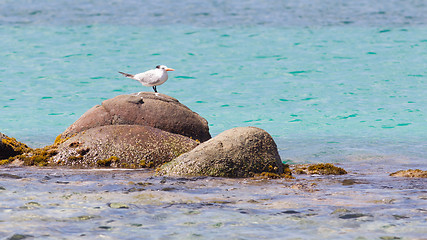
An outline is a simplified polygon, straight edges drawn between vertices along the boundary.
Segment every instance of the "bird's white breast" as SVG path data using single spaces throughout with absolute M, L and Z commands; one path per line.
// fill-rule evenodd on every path
M 163 84 L 168 78 L 167 72 L 161 69 L 153 69 L 155 70 L 151 70 L 141 73 L 135 75 L 134 78 L 140 82 L 141 82 L 142 85 L 147 86 L 157 86 Z

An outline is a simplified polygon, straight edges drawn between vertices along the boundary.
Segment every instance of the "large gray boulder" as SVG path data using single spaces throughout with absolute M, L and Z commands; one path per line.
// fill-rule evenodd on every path
M 89 129 L 78 133 L 57 146 L 57 154 L 50 159 L 52 164 L 64 165 L 82 168 L 99 167 L 120 167 L 129 168 L 156 167 L 175 158 L 184 153 L 189 151 L 198 145 L 196 141 L 184 136 L 163 131 L 159 129 L 147 126 L 133 125 L 109 125 Z
M 182 155 L 172 161 L 161 166 L 158 170 L 158 175 L 177 176 L 203 176 L 226 177 L 251 177 L 258 173 L 271 172 L 278 174 L 282 174 L 284 169 L 275 143 L 272 137 L 265 131 L 261 129 L 253 127 L 238 127 L 226 131 L 194 148 L 193 150 Z
M 101 126 L 112 125 L 138 125 L 154 127 L 168 132 L 182 135 L 203 142 L 211 138 L 207 121 L 205 119 L 182 104 L 176 99 L 166 95 L 158 93 L 144 92 L 126 95 L 120 95 L 114 98 L 105 101 L 100 105 L 95 106 L 82 115 L 79 119 L 64 131 L 61 136 L 63 139 L 88 129 Z

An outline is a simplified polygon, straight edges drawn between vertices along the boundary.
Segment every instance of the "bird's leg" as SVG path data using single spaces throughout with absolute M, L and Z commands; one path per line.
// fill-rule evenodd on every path
M 156 86 L 153 86 L 154 91 L 157 93 L 157 91 Z

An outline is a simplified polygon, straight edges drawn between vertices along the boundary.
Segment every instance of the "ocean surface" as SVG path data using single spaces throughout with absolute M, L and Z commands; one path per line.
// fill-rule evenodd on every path
M 41 147 L 53 143 L 54 139 L 91 107 L 118 95 L 153 90 L 120 75 L 118 71 L 140 73 L 161 64 L 175 69 L 158 91 L 173 97 L 207 119 L 213 136 L 233 127 L 253 126 L 265 129 L 274 137 L 283 161 L 289 163 L 333 162 L 357 171 L 361 165 L 369 174 L 379 169 L 389 172 L 410 168 L 427 169 L 427 2 L 423 0 L 381 0 L 373 2 L 368 0 L 236 1 L 130 1 L 0 0 L 0 132 L 34 147 Z M 377 194 L 405 209 L 417 209 L 415 218 L 400 218 L 406 222 L 392 223 L 387 229 L 370 218 L 362 220 L 373 224 L 339 223 L 333 233 L 322 221 L 335 221 L 333 198 L 328 203 L 320 218 L 309 219 L 303 218 L 317 202 L 309 202 L 296 210 L 298 217 L 281 219 L 268 210 L 257 210 L 265 199 L 277 199 L 272 190 L 262 196 L 262 188 L 244 188 L 246 183 L 217 180 L 218 185 L 206 187 L 206 192 L 224 197 L 229 183 L 234 188 L 242 188 L 255 193 L 245 199 L 256 206 L 239 206 L 232 209 L 250 208 L 251 220 L 264 224 L 258 232 L 237 213 L 218 203 L 200 200 L 197 206 L 182 204 L 169 209 L 170 199 L 154 205 L 167 216 L 179 208 L 183 216 L 197 208 L 196 220 L 184 226 L 198 230 L 184 234 L 173 220 L 172 236 L 182 239 L 206 239 L 223 238 L 228 234 L 251 232 L 246 235 L 228 235 L 235 239 L 259 239 L 262 235 L 274 239 L 281 239 L 280 234 L 272 234 L 281 227 L 269 225 L 270 221 L 298 222 L 301 229 L 315 222 L 313 229 L 288 235 L 290 239 L 309 239 L 318 236 L 351 239 L 369 239 L 369 231 L 377 232 L 376 237 L 401 237 L 405 239 L 420 239 L 426 232 L 417 227 L 426 223 L 426 181 L 419 180 L 415 189 L 409 179 L 402 186 L 389 180 L 384 185 L 406 190 L 396 197 L 396 192 L 363 192 L 367 189 L 383 189 L 373 183 L 388 177 L 382 173 L 382 177 L 357 180 L 374 184 L 358 188 L 352 197 L 362 194 Z M 0 224 L 7 223 L 12 231 L 4 231 L 0 225 L 0 238 L 24 233 L 33 226 L 42 226 L 44 221 L 67 223 L 76 220 L 75 231 L 55 232 L 56 227 L 28 234 L 37 238 L 44 236 L 75 238 L 81 226 L 117 217 L 115 211 L 90 215 L 76 212 L 81 208 L 95 208 L 97 192 L 86 203 L 82 195 L 96 191 L 96 186 L 114 178 L 116 172 L 104 172 L 107 180 L 66 171 L 62 175 L 71 186 L 67 191 L 81 193 L 79 203 L 63 206 L 59 202 L 47 203 L 37 191 L 44 189 L 39 183 L 45 183 L 58 200 L 62 198 L 55 182 L 41 181 L 47 176 L 56 175 L 55 170 L 6 169 L 19 179 L 3 177 L 0 186 Z M 138 221 L 116 226 L 114 234 L 108 235 L 109 228 L 105 226 L 86 236 L 111 239 L 124 238 L 120 233 L 131 228 L 138 236 L 139 228 L 152 220 L 143 214 Z M 33 217 L 46 210 L 41 205 L 55 211 L 73 212 L 84 219 L 63 220 Z M 26 221 L 24 209 L 13 202 L 17 196 L 7 192 L 10 184 L 15 193 L 22 193 L 22 205 L 36 201 L 31 221 Z M 348 204 L 364 213 L 379 209 L 375 206 L 366 207 L 360 199 Z M 199 197 L 205 193 L 201 184 L 196 192 L 185 188 L 178 191 Z M 153 239 L 168 238 L 158 229 L 150 232 L 151 225 L 143 231 L 153 234 Z M 139 208 L 145 203 L 131 201 L 126 209 Z M 13 231 L 14 226 L 28 223 L 23 232 Z M 11 220 L 2 219 L 11 213 L 24 215 Z M 226 218 L 212 223 L 207 220 L 218 215 Z M 344 190 L 332 184 L 334 196 Z M 349 227 L 356 230 L 350 234 L 337 228 Z M 405 200 L 389 200 L 411 198 L 411 193 L 415 199 L 409 206 Z M 124 188 L 103 190 L 123 194 Z M 37 182 L 34 188 L 25 190 L 31 180 Z M 89 187 L 83 187 L 79 181 L 88 181 Z M 299 191 L 290 202 L 301 198 Z M 224 235 L 211 234 L 222 229 Z M 167 220 L 158 226 L 167 227 Z M 250 194 L 239 190 L 239 194 Z M 125 216 L 133 217 L 129 211 Z

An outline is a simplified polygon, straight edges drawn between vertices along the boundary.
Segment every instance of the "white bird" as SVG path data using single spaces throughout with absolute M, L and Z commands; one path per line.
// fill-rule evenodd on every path
M 157 65 L 155 69 L 149 70 L 145 72 L 136 74 L 134 75 L 122 72 L 118 72 L 120 73 L 126 77 L 139 81 L 143 86 L 152 87 L 157 94 L 157 92 L 156 86 L 158 86 L 164 83 L 168 78 L 168 77 L 167 71 L 174 71 L 174 69 L 168 67 L 163 65 Z

